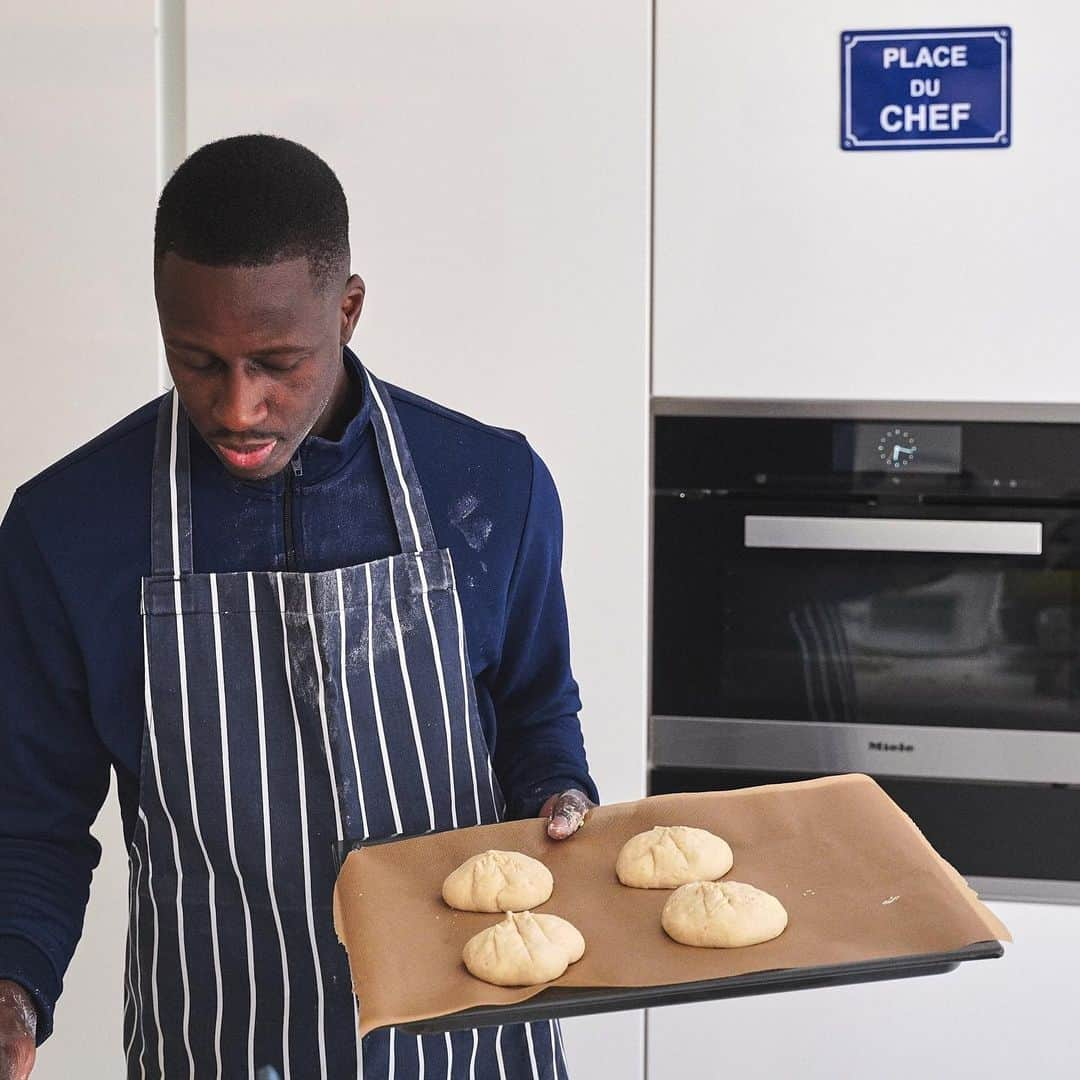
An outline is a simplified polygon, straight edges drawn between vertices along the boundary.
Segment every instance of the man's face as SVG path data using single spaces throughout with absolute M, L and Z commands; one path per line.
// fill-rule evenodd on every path
M 318 430 L 348 386 L 341 358 L 341 349 L 350 339 L 363 302 L 364 283 L 355 275 L 341 286 L 315 287 L 305 258 L 282 260 L 262 267 L 214 267 L 192 262 L 168 252 L 161 261 L 156 280 L 157 305 L 167 361 L 176 388 L 194 426 L 232 474 L 244 479 L 264 479 L 282 471 L 309 432 Z

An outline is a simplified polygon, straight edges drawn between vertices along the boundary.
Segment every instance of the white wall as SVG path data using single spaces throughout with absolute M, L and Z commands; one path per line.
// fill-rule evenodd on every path
M 151 278 L 153 212 L 156 198 L 153 5 L 107 0 L 77 7 L 59 0 L 37 0 L 31 5 L 6 5 L 0 35 L 0 137 L 5 163 L 0 175 L 0 317 L 4 338 L 0 408 L 0 511 L 18 484 L 156 393 L 156 327 Z M 95 877 L 84 939 L 66 978 L 66 991 L 56 1013 L 57 1036 L 41 1050 L 34 1080 L 120 1076 L 123 938 L 126 920 L 126 863 L 116 798 L 111 792 L 94 830 L 106 851 Z
M 1080 223 L 1075 207 L 1080 170 L 1075 105 L 1080 83 L 1072 45 L 1080 29 L 1080 8 L 1062 1 L 983 3 L 973 0 L 824 0 L 812 3 L 658 0 L 656 82 L 655 393 L 674 396 L 1060 401 L 1080 401 L 1079 331 L 1073 316 Z M 1009 149 L 908 152 L 842 152 L 839 148 L 839 34 L 846 29 L 1001 25 L 1014 28 L 1013 144 Z

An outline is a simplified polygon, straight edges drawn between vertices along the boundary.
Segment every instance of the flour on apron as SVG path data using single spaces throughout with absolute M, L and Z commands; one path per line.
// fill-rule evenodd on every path
M 251 1077 L 268 1065 L 289 1078 L 559 1080 L 568 1076 L 557 1024 L 543 1022 L 417 1038 L 394 1030 L 375 1032 L 360 1043 L 346 955 L 333 930 L 332 901 L 339 842 L 407 835 L 501 820 L 504 806 L 480 724 L 451 554 L 437 547 L 424 496 L 393 404 L 383 384 L 364 371 L 379 453 L 402 553 L 368 563 L 315 573 L 275 571 L 202 574 L 193 572 L 188 420 L 175 391 L 163 399 L 159 413 L 152 491 L 152 574 L 142 582 L 146 714 L 143 739 L 138 820 L 129 853 L 129 928 L 125 983 L 124 1035 L 129 1078 Z

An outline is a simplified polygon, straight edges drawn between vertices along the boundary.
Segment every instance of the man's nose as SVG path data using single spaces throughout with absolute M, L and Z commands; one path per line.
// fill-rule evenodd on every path
M 261 380 L 239 367 L 228 370 L 215 405 L 215 421 L 218 426 L 227 431 L 238 434 L 258 428 L 264 423 L 267 413 L 267 408 Z

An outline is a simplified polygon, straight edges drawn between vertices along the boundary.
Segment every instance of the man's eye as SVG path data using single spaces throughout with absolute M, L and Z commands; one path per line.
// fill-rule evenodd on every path
M 206 372 L 214 369 L 219 363 L 216 359 L 207 357 L 184 357 L 180 359 L 182 363 L 189 370 L 200 372 Z
M 260 366 L 274 373 L 286 373 L 297 367 L 306 357 L 301 355 L 284 359 L 266 359 L 259 361 Z

